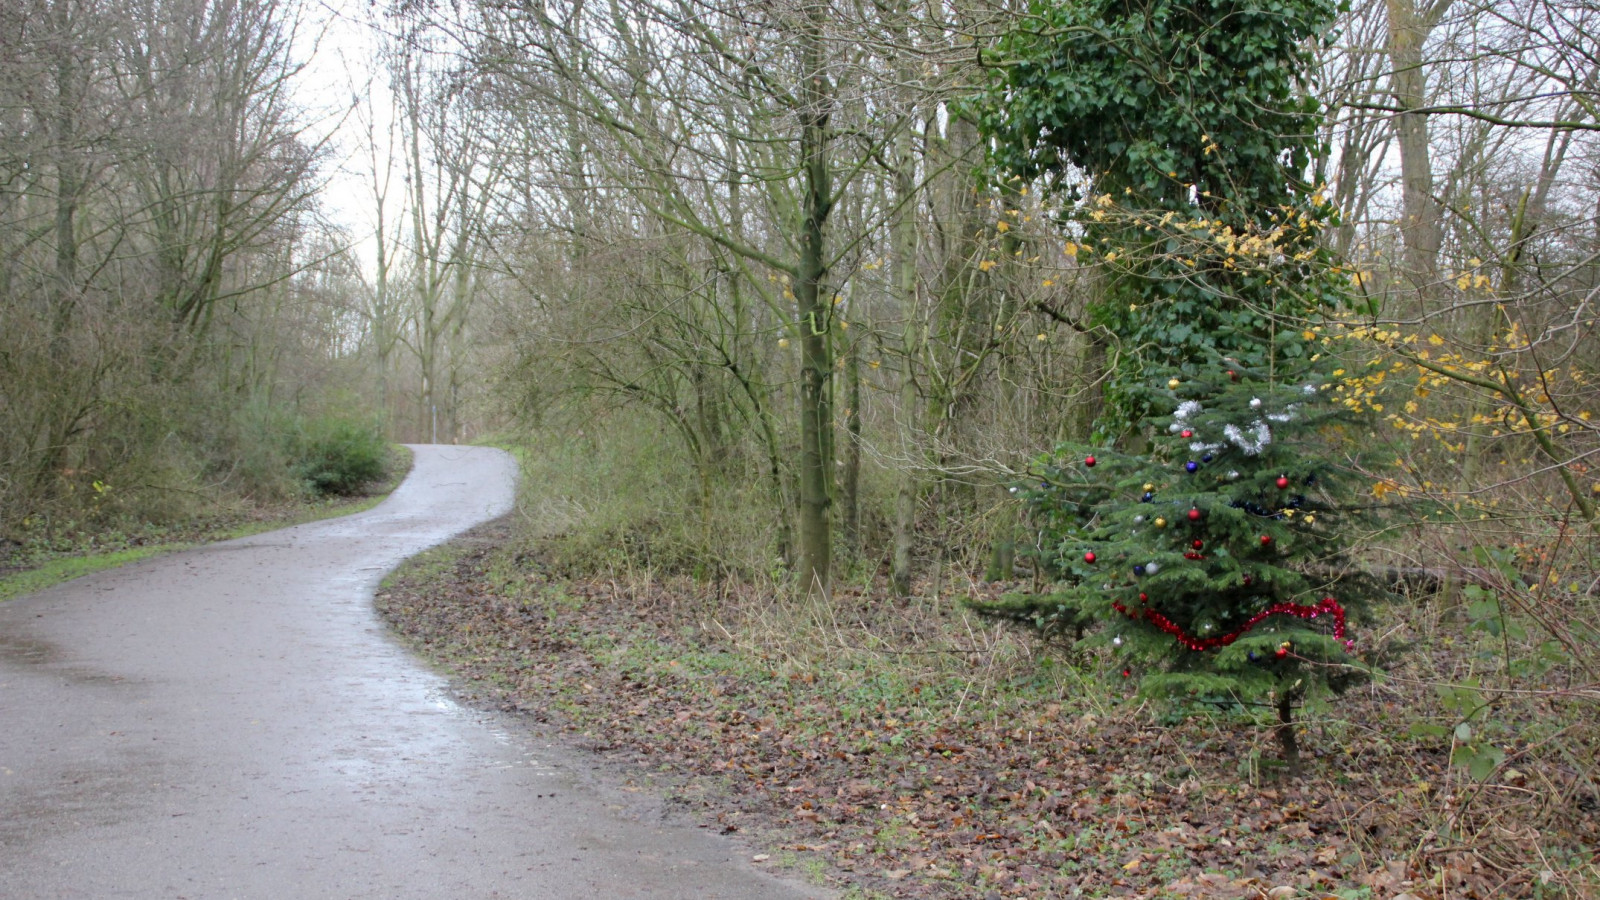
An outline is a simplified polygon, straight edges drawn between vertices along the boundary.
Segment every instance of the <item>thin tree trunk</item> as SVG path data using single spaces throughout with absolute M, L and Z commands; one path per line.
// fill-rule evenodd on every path
M 918 457 L 917 420 L 921 405 L 915 378 L 919 344 L 919 319 L 916 298 L 917 231 L 915 201 L 915 181 L 910 131 L 904 127 L 896 140 L 894 191 L 895 214 L 892 225 L 892 257 L 894 269 L 894 287 L 902 317 L 901 393 L 898 416 L 899 447 L 902 458 L 898 471 L 894 512 L 890 586 L 898 597 L 907 598 L 911 593 L 916 502 L 920 487 L 918 467 L 912 463 Z
M 845 413 L 846 442 L 844 446 L 841 473 L 840 498 L 846 549 L 849 559 L 854 560 L 859 557 L 861 548 L 859 482 L 861 459 L 861 434 L 862 430 L 861 407 L 860 339 L 858 335 L 846 343 L 845 376 L 846 380 Z
M 1278 723 L 1275 727 L 1275 732 L 1290 778 L 1298 779 L 1302 773 L 1302 766 L 1295 729 L 1294 715 L 1294 702 L 1297 696 L 1296 691 L 1280 688 L 1277 703 L 1277 711 Z

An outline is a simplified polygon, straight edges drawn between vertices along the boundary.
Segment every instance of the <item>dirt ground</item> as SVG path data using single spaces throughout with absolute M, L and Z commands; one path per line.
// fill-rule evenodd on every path
M 637 774 L 720 830 L 750 834 L 776 861 L 811 871 L 863 897 L 1214 897 L 1467 898 L 1592 896 L 1600 822 L 1597 792 L 1576 767 L 1523 743 L 1488 782 L 1473 781 L 1449 764 L 1451 743 L 1407 731 L 1410 695 L 1404 662 L 1386 682 L 1306 715 L 1307 777 L 1281 781 L 1269 732 L 1231 714 L 1172 719 L 1118 691 L 1114 672 L 1094 676 L 1092 662 L 1073 665 L 967 613 L 952 600 L 901 605 L 872 590 L 844 589 L 824 608 L 786 609 L 782 601 L 730 585 L 554 578 L 501 521 L 475 531 L 465 543 L 422 559 L 379 592 L 379 610 L 410 642 L 454 672 L 470 700 L 555 724 L 583 745 Z

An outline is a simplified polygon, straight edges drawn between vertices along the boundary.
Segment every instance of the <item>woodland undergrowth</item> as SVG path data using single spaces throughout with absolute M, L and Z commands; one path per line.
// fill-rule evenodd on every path
M 1587 897 L 1600 895 L 1600 744 L 1592 649 L 1563 644 L 1538 621 L 1596 622 L 1595 597 L 1580 588 L 1554 596 L 1485 573 L 1448 600 L 1420 590 L 1384 613 L 1373 642 L 1402 648 L 1382 678 L 1333 704 L 1303 711 L 1304 778 L 1290 781 L 1278 766 L 1267 710 L 1168 707 L 1141 703 L 1108 660 L 1049 645 L 969 613 L 960 600 L 1017 586 L 948 580 L 908 602 L 893 600 L 880 572 L 840 586 L 830 599 L 805 601 L 771 587 L 654 575 L 647 568 L 582 577 L 544 554 L 561 539 L 501 521 L 415 561 L 385 585 L 378 607 L 412 643 L 456 672 L 467 697 L 542 721 L 653 779 L 710 827 L 743 834 L 774 863 L 786 861 L 863 897 L 1289 897 L 1398 898 Z

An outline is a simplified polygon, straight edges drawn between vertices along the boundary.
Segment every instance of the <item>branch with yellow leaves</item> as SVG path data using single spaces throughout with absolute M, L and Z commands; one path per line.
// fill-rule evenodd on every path
M 1503 365 L 1495 367 L 1501 377 L 1494 379 L 1472 374 L 1441 365 L 1408 350 L 1401 344 L 1390 342 L 1390 350 L 1418 367 L 1455 381 L 1484 389 L 1495 393 L 1517 410 L 1529 427 L 1529 432 L 1542 452 L 1554 463 L 1557 471 L 1573 502 L 1586 522 L 1599 535 L 1600 524 L 1594 504 L 1583 494 L 1563 456 L 1549 433 L 1549 426 L 1543 422 L 1510 377 Z

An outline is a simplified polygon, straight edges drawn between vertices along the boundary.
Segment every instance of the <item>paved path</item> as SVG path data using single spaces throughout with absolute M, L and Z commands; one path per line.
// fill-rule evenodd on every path
M 590 782 L 582 755 L 563 752 L 516 723 L 464 710 L 449 700 L 445 683 L 390 640 L 369 599 L 380 577 L 406 557 L 510 509 L 514 464 L 499 450 L 422 445 L 410 478 L 384 503 L 371 512 L 223 543 L 94 575 L 0 606 L 0 897 L 9 898 L 538 898 L 787 898 L 819 895 L 746 867 L 744 850 L 690 826 L 666 824 L 658 808 L 627 804 L 624 794 Z

